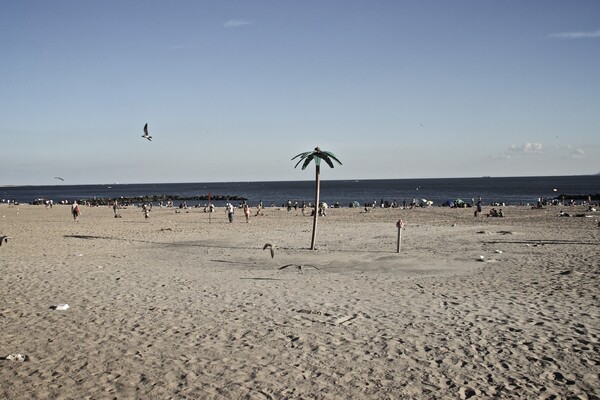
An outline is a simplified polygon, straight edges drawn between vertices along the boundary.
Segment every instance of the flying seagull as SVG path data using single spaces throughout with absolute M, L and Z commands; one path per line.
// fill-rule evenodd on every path
M 288 264 L 278 268 L 280 270 L 282 270 L 289 267 L 293 267 L 297 269 L 298 269 L 299 272 L 302 272 L 303 269 L 309 268 L 313 268 L 318 270 L 320 269 L 314 266 L 308 265 Z
M 142 135 L 142 137 L 148 139 L 150 142 L 152 138 L 153 137 L 149 135 L 148 130 L 148 123 L 146 123 L 143 129 L 144 131 L 144 135 Z
M 268 248 L 270 249 L 270 253 L 272 258 L 274 258 L 274 249 L 272 244 L 268 243 L 267 243 L 263 246 L 263 250 L 267 249 Z
M 65 180 L 61 177 L 55 176 L 54 179 L 57 179 L 63 181 Z
M 0 247 L 3 243 L 8 242 L 8 239 L 12 239 L 12 237 L 8 236 L 0 236 Z

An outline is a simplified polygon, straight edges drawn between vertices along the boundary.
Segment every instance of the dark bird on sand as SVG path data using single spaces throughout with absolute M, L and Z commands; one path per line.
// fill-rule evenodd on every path
M 3 243 L 8 242 L 8 239 L 12 239 L 12 237 L 8 236 L 0 236 L 0 247 Z
M 267 243 L 263 246 L 263 250 L 267 249 L 268 248 L 270 249 L 270 253 L 272 258 L 274 258 L 274 249 L 272 244 L 268 243 Z
M 142 138 L 148 139 L 150 142 L 152 138 L 153 137 L 149 135 L 148 128 L 148 123 L 146 123 L 143 129 L 144 131 L 144 135 L 142 135 Z
M 318 270 L 320 269 L 314 266 L 308 265 L 306 265 L 288 264 L 278 268 L 280 270 L 287 269 L 285 268 L 292 267 L 297 268 L 299 272 L 301 272 L 305 269 L 309 268 L 313 268 Z

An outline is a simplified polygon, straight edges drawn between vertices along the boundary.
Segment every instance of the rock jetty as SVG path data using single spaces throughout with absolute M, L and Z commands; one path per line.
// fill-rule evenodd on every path
M 165 203 L 169 201 L 208 201 L 208 196 L 206 195 L 189 196 L 171 195 L 164 195 L 156 195 L 134 196 L 130 197 L 126 196 L 99 198 L 83 198 L 78 200 L 79 203 L 84 204 L 89 204 L 94 206 L 111 205 L 116 201 L 121 205 L 127 205 L 139 203 L 157 203 L 161 202 Z M 246 201 L 248 198 L 236 195 L 211 195 L 211 201 Z

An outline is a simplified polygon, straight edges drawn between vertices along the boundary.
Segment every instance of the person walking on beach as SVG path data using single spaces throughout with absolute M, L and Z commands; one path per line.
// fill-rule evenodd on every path
M 71 208 L 71 212 L 73 216 L 75 222 L 78 222 L 78 217 L 80 213 L 79 205 L 78 205 L 76 201 L 74 201 Z
M 142 207 L 142 212 L 144 213 L 144 217 L 146 221 L 149 217 L 150 209 L 147 204 L 143 204 Z
M 231 203 L 227 203 L 226 206 L 226 211 L 229 222 L 232 223 L 233 221 L 234 212 L 234 208 L 232 204 Z
M 481 199 L 479 199 L 476 206 L 476 211 L 474 212 L 474 216 L 477 217 L 482 211 L 482 204 Z
M 247 223 L 249 223 L 250 212 L 250 208 L 248 204 L 244 202 L 243 209 L 245 217 Z
M 119 211 L 118 213 L 119 207 L 117 201 L 115 200 L 113 204 L 114 218 L 118 218 L 119 216 Z

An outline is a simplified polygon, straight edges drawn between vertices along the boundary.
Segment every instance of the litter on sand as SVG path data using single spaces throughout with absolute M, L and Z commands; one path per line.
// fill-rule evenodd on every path
M 4 359 L 9 360 L 20 361 L 22 362 L 27 360 L 29 358 L 25 355 L 23 355 L 18 353 L 16 354 L 11 354 L 5 357 L 7 358 Z
M 70 308 L 68 304 L 59 304 L 54 307 L 55 310 L 66 310 Z

